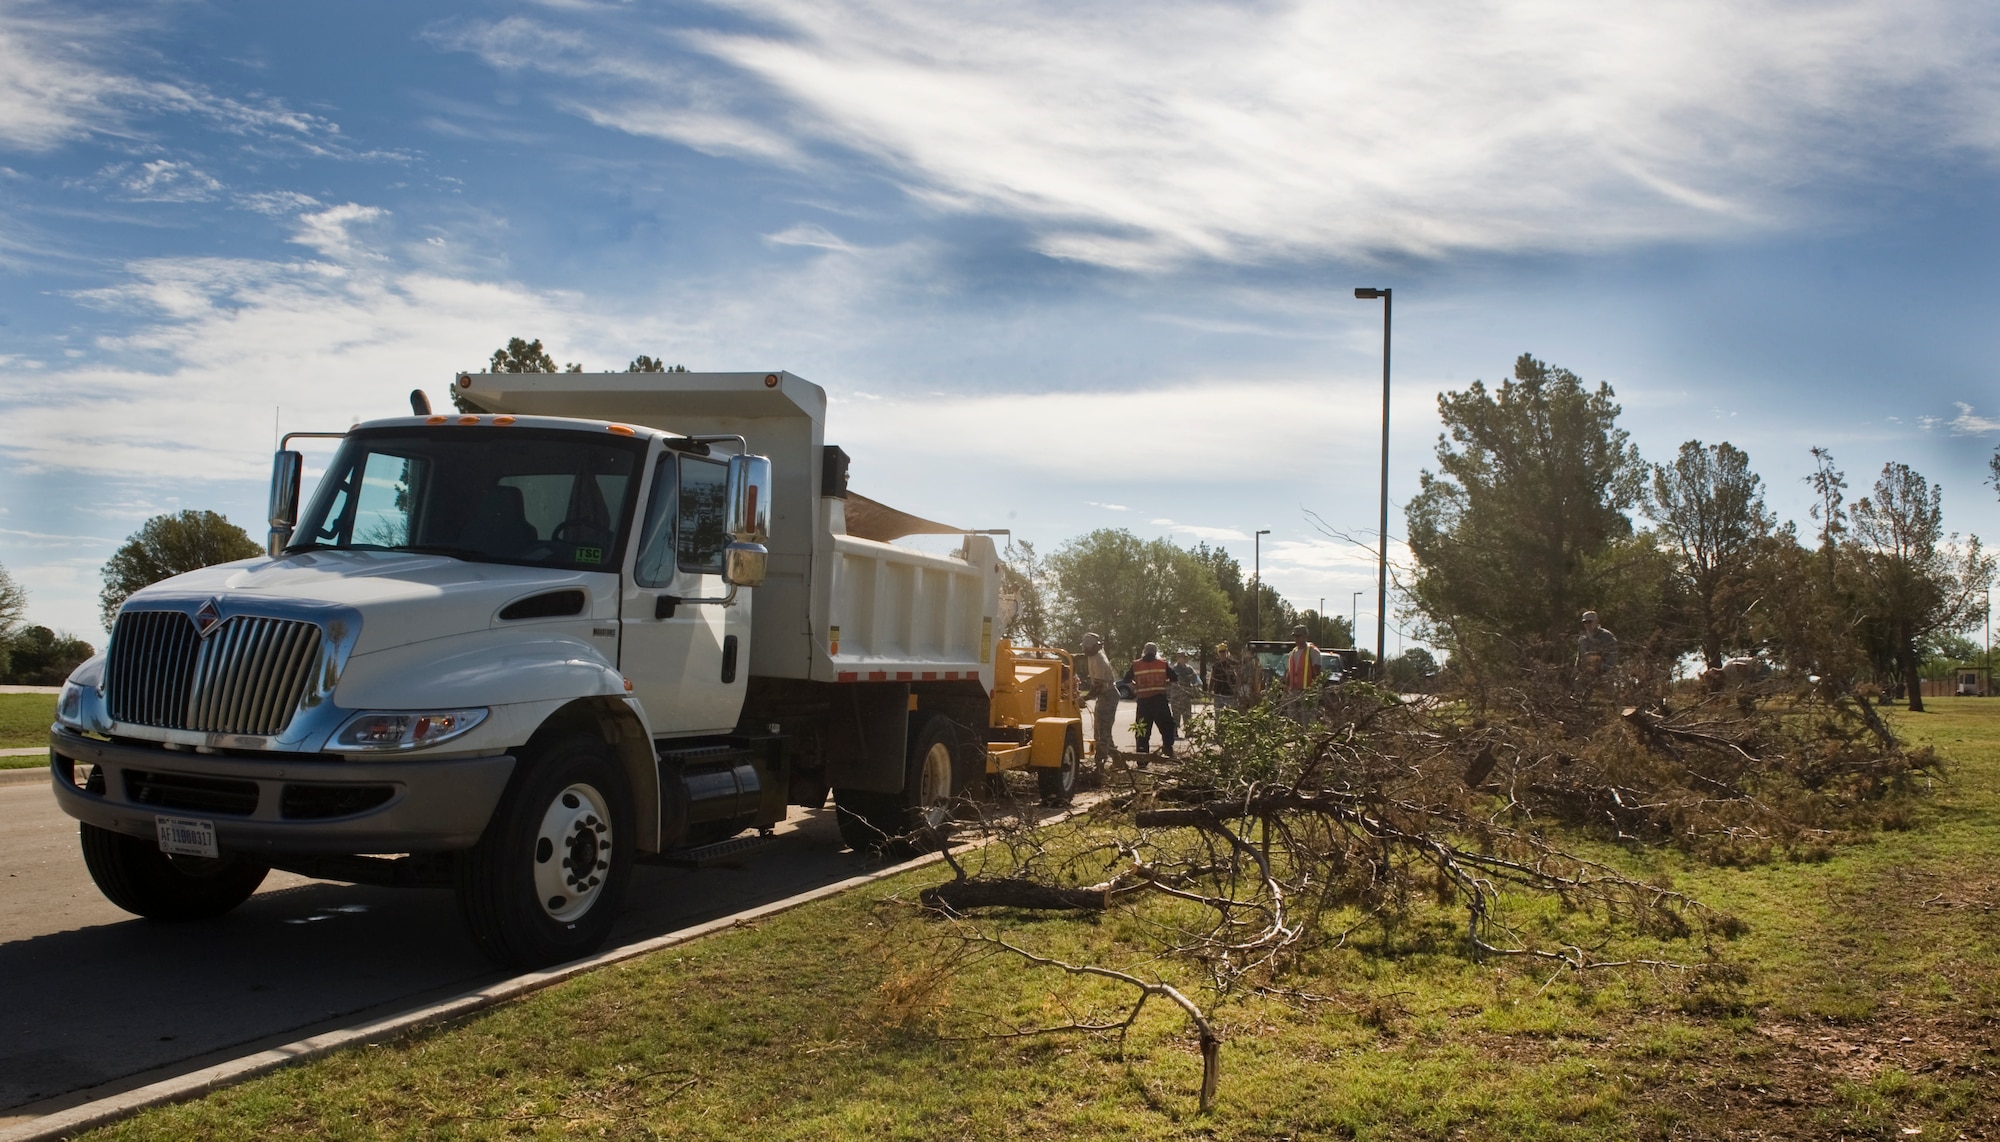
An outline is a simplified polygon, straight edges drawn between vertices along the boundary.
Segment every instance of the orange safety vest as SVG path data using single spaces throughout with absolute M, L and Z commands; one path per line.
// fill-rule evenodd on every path
M 1166 663 L 1159 659 L 1143 659 L 1132 662 L 1133 688 L 1135 697 L 1140 698 L 1155 696 L 1165 693 L 1169 686 L 1171 676 Z
M 1300 692 L 1316 683 L 1321 672 L 1317 648 L 1309 644 L 1304 648 L 1294 647 L 1287 659 L 1285 678 L 1287 689 Z

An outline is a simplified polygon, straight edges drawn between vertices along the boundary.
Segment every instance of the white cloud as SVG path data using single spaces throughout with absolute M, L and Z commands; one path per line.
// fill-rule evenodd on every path
M 1962 402 L 1954 402 L 1959 414 L 1950 421 L 1953 435 L 1983 435 L 2000 432 L 2000 419 L 1978 415 L 1970 404 Z
M 299 228 L 292 238 L 293 242 L 309 247 L 330 258 L 343 259 L 353 256 L 358 250 L 349 227 L 379 221 L 388 214 L 384 209 L 349 202 L 314 213 L 301 215 Z
M 100 173 L 100 177 L 112 182 L 120 197 L 144 202 L 205 202 L 215 200 L 225 188 L 220 181 L 189 163 L 160 159 L 136 165 L 117 164 Z
M 812 223 L 798 223 L 780 232 L 764 236 L 765 240 L 775 245 L 787 245 L 813 247 L 837 251 L 847 251 L 853 249 L 848 243 L 823 227 Z
M 39 153 L 90 134 L 135 135 L 137 120 L 150 115 L 191 116 L 227 133 L 301 143 L 317 153 L 332 154 L 341 150 L 332 141 L 339 127 L 323 117 L 296 111 L 276 99 L 243 100 L 216 93 L 201 85 L 172 79 L 150 79 L 122 73 L 103 62 L 104 57 L 144 36 L 145 15 L 119 20 L 58 5 L 17 2 L 0 11 L 0 146 Z
M 235 204 L 244 209 L 271 216 L 283 216 L 321 205 L 318 200 L 308 195 L 294 191 L 273 191 L 237 195 L 234 200 Z
M 1150 521 L 1154 526 L 1162 527 L 1171 533 L 1185 535 L 1198 540 L 1209 541 L 1248 541 L 1252 536 L 1238 528 L 1209 526 L 1179 523 L 1170 518 L 1157 518 Z
M 1026 221 L 1047 254 L 1142 270 L 1193 258 L 1281 261 L 1304 255 L 1574 249 L 1794 226 L 1824 214 L 1828 180 L 1892 178 L 1905 160 L 2000 151 L 2000 72 L 1991 67 L 2000 30 L 1992 7 L 1946 0 L 1695 0 L 1675 5 L 1507 0 L 1481 5 L 1386 5 L 1353 0 L 1243 4 L 1212 0 L 1164 0 L 1138 8 L 1041 0 L 940 5 L 915 0 L 734 0 L 755 30 L 663 32 L 614 15 L 458 24 L 434 37 L 505 70 L 541 69 L 562 92 L 557 103 L 597 124 L 718 152 L 793 164 L 833 146 L 874 156 L 917 197 L 941 209 L 997 213 Z M 706 57 L 661 65 L 662 41 Z
M 514 15 L 495 22 L 457 21 L 434 26 L 425 36 L 440 47 L 474 54 L 496 69 L 511 72 L 536 70 L 571 83 L 581 81 L 612 94 L 557 98 L 557 106 L 596 125 L 629 134 L 677 143 L 708 154 L 745 157 L 795 166 L 805 161 L 795 144 L 782 133 L 729 106 L 730 92 L 715 90 L 678 67 L 661 65 L 655 42 L 634 42 L 622 35 L 602 44 L 586 33 Z

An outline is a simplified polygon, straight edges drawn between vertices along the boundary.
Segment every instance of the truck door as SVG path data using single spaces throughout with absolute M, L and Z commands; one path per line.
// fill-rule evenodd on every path
M 725 529 L 727 466 L 720 460 L 663 450 L 656 462 L 621 611 L 620 667 L 644 708 L 654 733 L 663 736 L 733 730 L 746 692 L 751 591 L 740 592 L 732 605 L 687 600 L 717 599 L 729 593 L 722 576 Z

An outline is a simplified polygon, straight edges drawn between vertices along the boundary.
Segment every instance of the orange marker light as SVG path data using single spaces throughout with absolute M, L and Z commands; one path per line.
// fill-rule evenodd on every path
M 626 436 L 631 436 L 635 435 L 635 431 L 631 428 L 626 426 L 613 424 L 607 426 L 607 430 L 615 434 Z
M 779 377 L 774 374 L 765 376 L 764 383 L 767 388 L 775 388 L 779 382 Z
M 449 417 L 442 415 L 434 415 L 427 418 L 426 423 L 434 425 L 447 423 Z
M 631 680 L 628 678 L 624 680 L 624 689 L 629 692 L 633 690 L 634 686 Z
M 458 378 L 459 387 L 464 388 L 469 388 L 471 384 L 471 379 L 469 375 L 461 374 Z
M 493 419 L 492 424 L 499 426 L 507 426 L 515 423 L 515 418 L 511 416 L 498 416 Z

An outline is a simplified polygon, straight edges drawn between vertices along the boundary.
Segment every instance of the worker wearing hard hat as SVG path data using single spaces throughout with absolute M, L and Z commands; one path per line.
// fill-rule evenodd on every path
M 1095 633 L 1085 633 L 1082 642 L 1084 661 L 1083 678 L 1083 697 L 1094 702 L 1093 711 L 1094 743 L 1094 770 L 1101 772 L 1104 762 L 1111 757 L 1115 748 L 1113 737 L 1119 699 L 1116 673 L 1103 647 L 1102 637 Z

